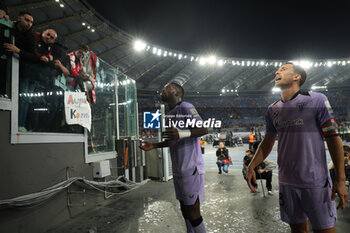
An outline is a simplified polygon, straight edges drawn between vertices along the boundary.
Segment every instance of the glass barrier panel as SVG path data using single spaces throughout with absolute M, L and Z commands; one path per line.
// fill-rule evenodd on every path
M 137 121 L 136 98 L 136 86 L 135 81 L 131 79 L 122 73 L 118 72 L 118 103 L 119 125 L 119 131 L 120 137 L 126 137 L 137 136 Z
M 65 121 L 64 100 L 64 91 L 75 91 L 74 87 L 67 84 L 64 75 L 57 75 L 58 71 L 54 68 L 53 64 L 43 64 L 31 63 L 20 60 L 19 69 L 19 89 L 18 118 L 18 128 L 19 132 L 34 132 L 57 133 L 83 133 L 83 128 L 76 125 L 67 125 Z M 61 84 L 58 80 L 62 81 Z
M 92 125 L 88 140 L 88 148 L 89 154 L 96 153 L 100 153 L 107 152 L 115 150 L 115 141 L 117 133 L 116 132 L 117 128 L 116 123 L 116 99 L 115 84 L 117 73 L 116 69 L 110 65 L 100 59 L 97 65 L 97 71 L 95 87 L 96 99 L 96 104 L 91 103 L 92 117 Z
M 0 69 L 0 98 L 11 98 L 11 60 L 12 54 L 6 51 L 3 47 L 3 43 L 12 43 L 13 41 L 13 37 L 11 33 L 13 27 L 13 23 L 2 18 L 3 19 L 0 19 Z

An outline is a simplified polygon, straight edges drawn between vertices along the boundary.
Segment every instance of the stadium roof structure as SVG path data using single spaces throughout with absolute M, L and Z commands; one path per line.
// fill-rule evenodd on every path
M 167 83 L 171 81 L 176 81 L 182 84 L 187 93 L 216 96 L 221 95 L 231 95 L 267 92 L 271 92 L 274 84 L 274 74 L 278 66 L 282 65 L 287 60 L 251 59 L 243 59 L 231 57 L 216 57 L 209 55 L 192 54 L 155 45 L 140 42 L 135 46 L 135 42 L 138 38 L 118 28 L 93 9 L 86 0 L 48 0 L 34 1 L 12 0 L 7 2 L 9 14 L 13 20 L 19 11 L 27 10 L 34 15 L 34 30 L 38 31 L 48 28 L 54 28 L 58 33 L 58 41 L 71 49 L 81 43 L 85 43 L 102 59 L 136 81 L 139 94 L 153 94 L 158 91 Z M 350 57 L 341 59 L 327 59 L 308 61 L 295 61 L 300 65 L 307 68 L 308 77 L 303 89 L 346 89 L 350 89 Z

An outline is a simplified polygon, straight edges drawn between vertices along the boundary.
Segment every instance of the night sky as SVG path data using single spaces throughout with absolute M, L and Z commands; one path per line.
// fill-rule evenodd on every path
M 145 0 L 141 1 L 131 0 L 118 0 L 114 1 L 100 0 L 89 0 L 90 4 L 101 14 L 119 28 L 152 44 L 175 50 L 203 55 L 210 54 L 227 57 L 265 59 L 295 59 L 350 58 L 350 0 L 346 1 L 335 0 L 327 1 L 303 1 L 293 0 L 289 1 L 263 0 L 258 1 L 248 0 L 215 1 L 201 0 Z

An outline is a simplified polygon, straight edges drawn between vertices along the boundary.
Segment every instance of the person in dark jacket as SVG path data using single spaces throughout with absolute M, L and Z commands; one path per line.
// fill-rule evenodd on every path
M 0 19 L 3 18 L 5 18 L 5 20 L 9 20 L 9 16 L 7 14 L 7 8 L 5 4 L 1 1 L 0 2 Z
M 224 142 L 221 142 L 220 141 L 218 150 L 216 152 L 217 160 L 216 164 L 217 164 L 219 170 L 219 174 L 223 173 L 222 172 L 222 168 L 225 173 L 228 173 L 229 159 L 228 149 L 224 147 Z
M 14 25 L 14 29 L 15 45 L 8 43 L 4 43 L 3 46 L 6 51 L 15 53 L 19 54 L 21 60 L 33 62 L 37 61 L 38 59 L 35 53 L 35 38 L 32 31 L 33 20 L 33 16 L 28 12 L 22 11 L 18 14 L 17 21 Z

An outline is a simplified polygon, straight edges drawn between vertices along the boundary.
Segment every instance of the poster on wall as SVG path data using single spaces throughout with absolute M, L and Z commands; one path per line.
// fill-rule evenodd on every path
M 68 125 L 77 124 L 78 124 L 86 128 L 90 131 L 91 127 L 91 109 L 88 101 L 87 100 L 85 93 L 81 92 L 71 92 L 65 91 L 64 98 L 65 104 L 64 102 L 65 108 L 65 115 L 66 121 Z

